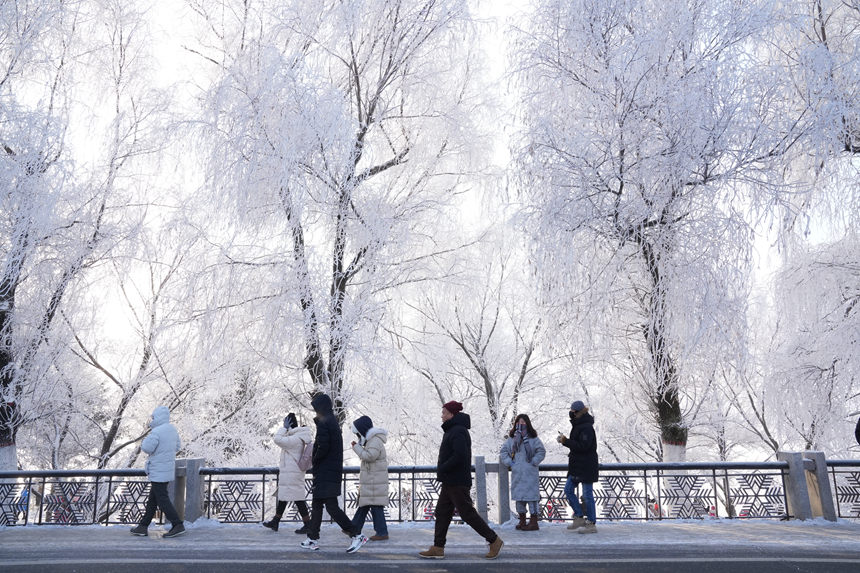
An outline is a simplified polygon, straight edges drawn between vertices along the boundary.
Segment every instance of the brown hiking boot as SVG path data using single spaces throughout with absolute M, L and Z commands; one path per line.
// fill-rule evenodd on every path
M 444 548 L 433 545 L 428 550 L 419 552 L 419 556 L 422 558 L 435 559 L 444 559 Z
M 389 535 L 374 535 L 370 537 L 370 541 L 382 541 L 387 540 L 389 539 Z
M 526 531 L 534 531 L 539 530 L 538 518 L 535 514 L 530 515 L 528 523 L 521 528 L 521 530 Z
M 499 554 L 504 543 L 498 535 L 494 541 L 495 542 L 490 543 L 489 550 L 485 557 L 487 559 L 495 559 Z

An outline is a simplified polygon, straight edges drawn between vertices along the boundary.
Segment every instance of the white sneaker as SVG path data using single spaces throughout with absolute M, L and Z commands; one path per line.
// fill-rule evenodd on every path
M 352 537 L 352 542 L 345 552 L 350 553 L 356 552 L 369 540 L 366 536 L 359 534 L 359 535 Z
M 316 540 L 310 539 L 312 538 L 308 538 L 299 545 L 303 548 L 315 551 L 319 551 L 319 546 Z

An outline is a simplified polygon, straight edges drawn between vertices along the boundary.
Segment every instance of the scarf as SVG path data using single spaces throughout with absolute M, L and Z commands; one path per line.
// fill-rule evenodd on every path
M 511 455 L 513 459 L 517 452 L 521 447 L 524 451 L 526 456 L 526 460 L 529 464 L 532 461 L 534 454 L 533 448 L 527 434 L 527 430 L 525 426 L 518 426 L 512 439 L 513 443 L 511 449 Z

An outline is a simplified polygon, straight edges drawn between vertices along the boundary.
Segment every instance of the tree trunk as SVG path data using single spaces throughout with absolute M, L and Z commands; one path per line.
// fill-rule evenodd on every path
M 663 446 L 664 461 L 684 461 L 689 430 L 684 425 L 679 392 L 679 379 L 675 360 L 671 352 L 668 339 L 668 312 L 667 307 L 668 285 L 661 271 L 661 254 L 648 239 L 639 233 L 637 239 L 651 283 L 647 324 L 644 329 L 644 335 L 651 361 L 655 382 L 654 392 L 651 397 L 654 408 Z

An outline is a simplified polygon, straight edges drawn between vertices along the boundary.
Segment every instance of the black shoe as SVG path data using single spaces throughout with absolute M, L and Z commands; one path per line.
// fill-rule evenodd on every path
M 182 535 L 186 533 L 186 528 L 185 530 L 183 523 L 178 524 L 173 526 L 168 532 L 163 535 L 164 538 L 171 538 L 176 537 Z
M 138 525 L 129 531 L 132 535 L 139 536 L 148 536 L 148 527 L 143 525 Z
M 308 525 L 310 524 L 306 523 L 299 529 L 295 530 L 295 533 L 298 534 L 303 535 L 307 535 L 310 530 Z
M 275 531 L 276 533 L 279 529 L 280 516 L 274 516 L 270 521 L 261 523 L 263 526 Z

